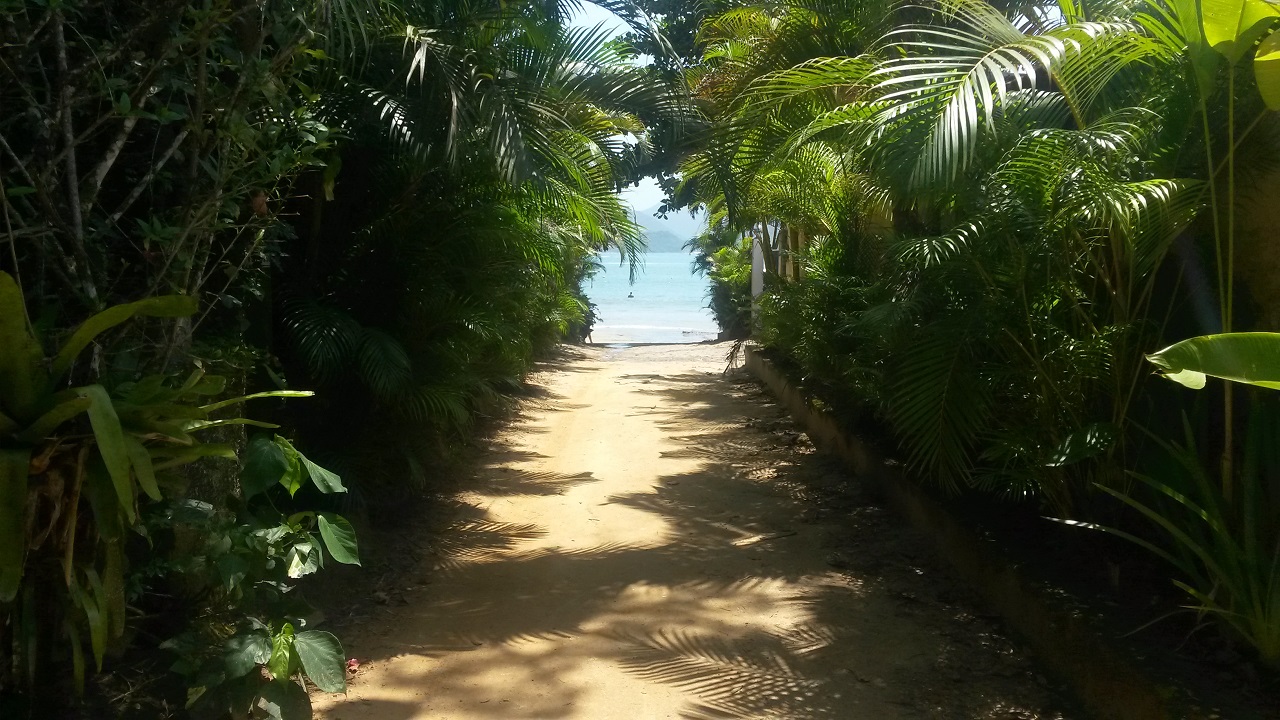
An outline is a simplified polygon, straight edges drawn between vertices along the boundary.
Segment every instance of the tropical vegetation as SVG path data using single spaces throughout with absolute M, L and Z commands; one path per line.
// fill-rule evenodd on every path
M 356 0 L 268 3 L 234 0 L 125 2 L 0 2 L 0 368 L 0 716 L 26 717 L 68 701 L 92 715 L 187 713 L 195 717 L 309 717 L 306 683 L 335 692 L 345 685 L 345 659 L 339 640 L 322 628 L 302 598 L 306 576 L 360 561 L 350 511 L 366 515 L 430 486 L 440 458 L 478 419 L 495 411 L 539 354 L 588 332 L 592 314 L 581 286 L 609 249 L 633 263 L 644 245 L 638 227 L 614 193 L 656 155 L 648 124 L 678 128 L 688 101 L 670 82 L 655 82 L 633 65 L 634 50 L 598 29 L 570 26 L 575 4 Z M 652 35 L 644 16 L 618 4 L 640 39 Z M 132 674 L 146 690 L 106 691 L 113 678 Z
M 689 243 L 711 284 L 709 303 L 727 337 L 752 337 L 788 362 L 831 405 L 883 439 L 931 489 L 1124 536 L 1168 562 L 1193 611 L 1214 618 L 1269 665 L 1280 666 L 1280 521 L 1276 339 L 1280 258 L 1271 243 L 1280 151 L 1280 6 L 1265 0 L 975 0 L 599 1 L 631 26 L 623 37 L 569 22 L 578 3 L 414 0 L 130 2 L 0 0 L 0 567 L 0 716 L 27 717 L 54 698 L 105 717 L 177 711 L 195 717 L 308 717 L 307 683 L 329 691 L 344 687 L 343 649 L 302 599 L 306 576 L 361 562 L 353 523 L 431 488 L 441 463 L 478 422 L 498 411 L 538 357 L 589 332 L 593 316 L 582 286 L 607 250 L 634 264 L 645 243 L 616 191 L 643 176 L 656 176 L 669 193 L 663 210 L 703 210 L 709 228 Z M 106 692 L 109 683 L 144 673 L 146 691 Z M 752 297 L 752 256 L 763 269 L 763 293 Z
M 1154 376 L 1144 355 L 1189 335 L 1276 328 L 1275 255 L 1270 245 L 1280 126 L 1276 65 L 1280 8 L 1263 0 L 1112 2 L 1099 3 L 948 0 L 912 4 L 805 0 L 798 2 L 746 2 L 707 16 L 696 32 L 701 55 L 685 72 L 707 129 L 683 163 L 673 202 L 706 208 L 712 228 L 695 242 L 720 298 L 743 297 L 741 242 L 758 247 L 766 280 L 753 329 L 760 342 L 793 365 L 809 386 L 863 427 L 884 426 L 917 477 L 944 493 L 988 497 L 990 503 L 1020 505 L 1082 525 L 1112 528 L 1172 561 L 1193 608 L 1218 616 L 1273 666 L 1279 662 L 1275 560 L 1280 554 L 1280 507 L 1270 491 L 1278 468 L 1269 458 L 1276 398 L 1223 385 L 1209 404 Z M 1212 375 L 1273 380 L 1275 346 L 1189 340 L 1150 357 L 1175 380 Z

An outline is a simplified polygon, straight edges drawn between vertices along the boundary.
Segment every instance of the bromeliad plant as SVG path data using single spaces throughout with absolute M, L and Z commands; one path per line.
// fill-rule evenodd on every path
M 226 380 L 197 371 L 178 385 L 157 374 L 110 389 L 98 383 L 64 388 L 63 382 L 84 350 L 103 333 L 137 316 L 180 318 L 196 311 L 194 298 L 165 295 L 109 308 L 85 321 L 50 359 L 31 328 L 20 288 L 11 276 L 0 272 L 0 627 L 5 650 L 0 659 L 0 692 L 47 681 L 69 659 L 75 687 L 83 690 L 86 672 L 86 646 L 98 671 L 109 646 L 124 636 L 126 617 L 126 543 L 133 534 L 149 539 L 147 526 L 139 520 L 148 505 L 181 495 L 181 482 L 170 470 L 204 457 L 237 458 L 232 445 L 200 442 L 196 436 L 202 430 L 227 425 L 275 426 L 241 418 L 215 418 L 213 414 L 251 398 L 309 396 L 304 391 L 273 391 L 216 402 L 207 401 L 223 391 Z M 341 481 L 280 440 L 271 452 L 253 444 L 246 471 L 273 462 L 295 491 L 308 476 L 322 492 L 341 491 Z M 354 534 L 341 518 L 302 514 L 287 519 L 291 533 L 317 526 L 335 561 L 356 562 Z M 319 544 L 294 543 L 290 547 L 304 568 L 318 562 Z M 264 470 L 246 476 L 247 487 L 260 489 Z M 293 653 L 296 639 L 280 646 Z

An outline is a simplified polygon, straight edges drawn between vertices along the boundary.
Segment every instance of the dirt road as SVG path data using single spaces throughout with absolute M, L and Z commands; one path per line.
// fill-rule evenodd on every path
M 927 551 L 845 473 L 822 459 L 773 402 L 743 375 L 722 376 L 727 345 L 572 349 L 570 358 L 536 378 L 545 391 L 497 441 L 460 497 L 450 525 L 434 535 L 434 566 L 415 571 L 421 582 L 373 619 L 343 631 L 348 653 L 363 663 L 347 695 L 316 696 L 317 716 L 336 720 L 745 718 L 885 720 L 900 718 L 1066 718 L 1058 692 L 934 564 Z

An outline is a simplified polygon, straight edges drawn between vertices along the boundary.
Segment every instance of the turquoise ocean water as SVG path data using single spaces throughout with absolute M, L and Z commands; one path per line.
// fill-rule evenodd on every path
M 616 252 L 603 255 L 601 259 L 606 269 L 587 283 L 586 294 L 597 307 L 598 321 L 593 330 L 592 341 L 596 343 L 690 343 L 716 339 L 718 329 L 706 304 L 707 279 L 691 274 L 692 255 L 688 253 L 647 253 L 634 285 L 628 284 L 628 267 L 618 265 L 618 256 Z

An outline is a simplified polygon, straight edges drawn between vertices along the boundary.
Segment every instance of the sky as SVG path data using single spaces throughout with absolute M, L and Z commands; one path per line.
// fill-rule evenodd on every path
M 583 1 L 571 20 L 571 25 L 590 27 L 601 25 L 608 27 L 611 31 L 611 37 L 624 33 L 626 29 L 625 23 L 612 13 L 597 6 Z
M 626 24 L 612 13 L 588 2 L 583 2 L 575 13 L 571 22 L 573 26 L 592 27 L 602 25 L 611 30 L 611 36 L 622 34 L 627 30 Z M 660 203 L 665 196 L 654 178 L 644 178 L 638 185 L 629 187 L 620 193 L 621 199 L 630 204 L 635 212 L 640 213 Z

